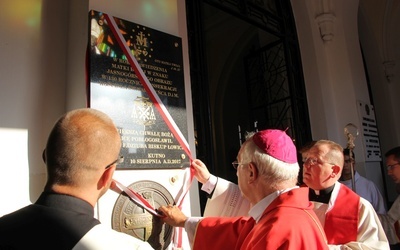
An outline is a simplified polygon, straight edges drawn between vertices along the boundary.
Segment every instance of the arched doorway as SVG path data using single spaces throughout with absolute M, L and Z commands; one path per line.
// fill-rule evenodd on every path
M 295 25 L 289 0 L 251 1 L 226 1 L 204 0 L 202 1 L 186 1 L 187 9 L 189 51 L 191 74 L 197 157 L 206 163 L 211 173 L 236 183 L 236 173 L 230 163 L 235 160 L 241 142 L 245 137 L 246 132 L 269 128 L 287 129 L 287 133 L 294 139 L 298 147 L 311 140 L 307 103 Z M 201 193 L 201 202 L 203 207 L 206 199 Z

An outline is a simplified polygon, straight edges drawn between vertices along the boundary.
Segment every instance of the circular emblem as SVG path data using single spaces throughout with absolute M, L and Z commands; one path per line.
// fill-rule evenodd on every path
M 153 215 L 131 200 L 125 193 L 121 193 L 114 206 L 112 216 L 112 227 L 113 229 L 130 235 L 147 242 L 155 249 L 166 249 L 170 243 L 173 230 L 172 227 L 164 223 L 160 218 Z M 169 191 L 157 182 L 149 181 L 140 181 L 131 184 L 127 187 L 140 194 L 144 198 L 156 209 L 164 205 L 173 204 L 174 200 Z

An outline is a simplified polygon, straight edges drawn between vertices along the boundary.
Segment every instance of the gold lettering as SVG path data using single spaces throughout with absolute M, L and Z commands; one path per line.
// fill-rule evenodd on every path
M 163 164 L 179 164 L 181 163 L 181 159 L 164 159 L 163 162 Z
M 138 148 L 145 149 L 147 148 L 147 145 L 145 144 L 138 144 L 123 142 L 122 145 L 123 148 L 133 148 L 140 149 Z
M 131 67 L 129 66 L 117 64 L 112 63 L 111 67 L 117 69 L 128 71 L 132 70 L 131 69 Z
M 154 71 L 152 75 L 156 77 L 159 77 L 167 79 L 168 78 L 168 74 L 164 74 L 155 72 Z
M 158 159 L 137 159 L 136 162 L 138 164 L 161 164 L 161 161 Z
M 155 153 L 148 153 L 148 158 L 165 158 L 165 154 Z
M 173 137 L 173 134 L 170 132 L 161 132 L 161 136 L 164 137 Z
M 151 149 L 161 149 L 163 150 L 167 148 L 167 145 L 155 144 L 148 144 L 148 148 Z
M 175 145 L 168 145 L 168 149 L 173 150 L 180 150 L 183 148 L 181 146 Z
M 147 47 L 147 39 L 143 33 L 144 32 L 140 32 L 136 37 L 137 41 L 137 45 L 143 46 Z

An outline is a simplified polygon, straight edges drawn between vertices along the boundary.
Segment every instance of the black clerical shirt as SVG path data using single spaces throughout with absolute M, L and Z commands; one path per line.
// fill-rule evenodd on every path
M 316 191 L 310 188 L 309 191 L 309 200 L 312 201 L 328 204 L 333 190 L 335 185 L 332 186 L 326 189 L 320 190 L 319 189 L 319 194 L 316 194 Z

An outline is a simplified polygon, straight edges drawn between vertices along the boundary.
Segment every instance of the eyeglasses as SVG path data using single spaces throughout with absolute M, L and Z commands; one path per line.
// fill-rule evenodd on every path
M 323 164 L 327 163 L 331 165 L 337 165 L 333 163 L 324 162 L 320 161 L 316 158 L 309 158 L 301 160 L 303 161 L 303 165 L 314 166 L 318 164 Z
M 114 161 L 110 164 L 105 167 L 105 169 L 107 169 L 113 165 L 116 164 L 120 164 L 124 162 L 124 156 L 120 155 L 122 156 L 118 156 L 120 157 Z
M 391 165 L 387 165 L 387 171 L 389 171 L 393 170 L 395 166 L 400 164 L 400 162 L 396 162 L 398 163 L 395 163 Z
M 232 161 L 232 164 L 234 168 L 235 169 L 236 169 L 241 165 L 245 165 L 250 163 L 251 162 L 245 163 L 239 163 L 238 161 L 234 161 L 233 163 Z
M 306 165 L 313 166 L 318 164 L 318 159 L 314 158 L 309 158 L 301 160 L 303 161 L 303 165 Z

